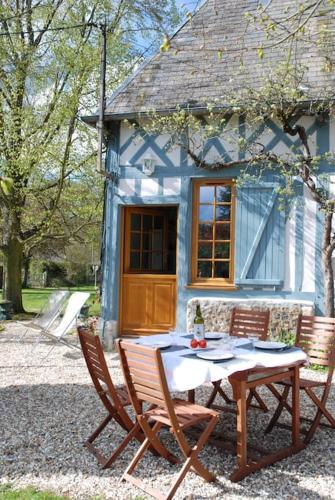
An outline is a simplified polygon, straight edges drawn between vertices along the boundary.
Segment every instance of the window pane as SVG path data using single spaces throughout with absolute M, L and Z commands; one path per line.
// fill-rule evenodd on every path
M 152 253 L 152 269 L 156 271 L 160 271 L 163 270 L 163 254 L 159 252 L 156 252 Z
M 133 269 L 139 269 L 140 267 L 140 252 L 131 252 L 130 255 L 130 268 Z
M 212 262 L 200 261 L 198 263 L 198 269 L 197 276 L 201 278 L 211 278 L 212 276 Z
M 229 262 L 215 262 L 214 265 L 214 277 L 217 278 L 229 278 Z
M 163 222 L 164 220 L 162 216 L 155 216 L 154 219 L 154 229 L 163 229 Z
M 137 214 L 132 214 L 131 217 L 131 230 L 141 230 L 141 215 Z
M 143 230 L 152 230 L 152 227 L 153 217 L 149 215 L 144 215 L 143 218 Z
M 152 234 L 152 249 L 155 250 L 163 250 L 163 232 L 160 230 L 156 231 L 155 230 Z
M 141 268 L 142 270 L 146 270 L 150 269 L 150 255 L 152 255 L 148 252 L 143 252 L 142 255 L 142 263 Z
M 230 255 L 230 244 L 228 243 L 216 243 L 215 248 L 215 258 L 225 259 L 229 259 Z
M 217 186 L 216 195 L 216 203 L 229 203 L 231 200 L 231 188 L 228 186 Z
M 214 199 L 214 186 L 201 186 L 200 189 L 200 203 L 213 203 Z
M 140 249 L 140 233 L 133 233 L 135 232 L 131 233 L 131 249 L 138 250 Z
M 215 239 L 218 240 L 230 240 L 230 224 L 216 224 L 216 234 Z
M 199 243 L 198 250 L 198 258 L 212 258 L 212 243 Z
M 213 219 L 213 206 L 201 205 L 199 207 L 199 221 L 212 221 Z
M 151 240 L 150 233 L 146 232 L 147 233 L 142 233 L 142 249 L 145 250 L 151 250 Z
M 212 240 L 213 238 L 213 224 L 209 224 L 201 223 L 203 224 L 199 224 L 199 232 L 198 237 L 201 241 L 201 239 L 208 240 Z
M 231 211 L 230 206 L 226 206 L 222 205 L 223 206 L 217 206 L 216 209 L 216 220 L 219 221 L 229 221 L 230 219 L 230 213 Z

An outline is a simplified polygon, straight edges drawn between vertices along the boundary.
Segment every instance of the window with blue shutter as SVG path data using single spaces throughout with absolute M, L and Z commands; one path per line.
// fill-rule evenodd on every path
M 279 209 L 278 193 L 276 189 L 279 185 L 272 183 L 257 184 L 242 186 L 237 189 L 235 255 L 235 285 L 274 286 L 280 287 L 283 283 L 284 277 L 285 212 Z

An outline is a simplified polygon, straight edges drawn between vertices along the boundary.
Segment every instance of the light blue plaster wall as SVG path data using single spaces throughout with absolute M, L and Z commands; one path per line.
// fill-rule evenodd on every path
M 300 198 L 295 215 L 296 220 L 295 249 L 296 272 L 294 290 L 285 293 L 279 286 L 260 286 L 253 289 L 242 287 L 235 291 L 228 291 L 197 289 L 188 288 L 190 268 L 192 213 L 191 212 L 191 189 L 192 179 L 201 177 L 229 179 L 238 176 L 239 168 L 226 169 L 218 172 L 201 171 L 192 164 L 181 149 L 177 165 L 168 159 L 166 151 L 159 150 L 155 138 L 145 138 L 145 143 L 138 147 L 136 153 L 129 155 L 129 165 L 122 165 L 120 172 L 120 180 L 131 179 L 134 184 L 134 195 L 120 195 L 117 188 L 109 180 L 106 192 L 106 209 L 103 279 L 103 293 L 102 312 L 104 320 L 111 319 L 118 320 L 120 272 L 120 231 L 122 206 L 137 205 L 178 205 L 177 290 L 177 325 L 181 328 L 186 328 L 186 304 L 193 297 L 260 298 L 316 300 L 318 311 L 322 312 L 323 291 L 320 252 L 320 245 L 322 230 L 322 215 L 318 213 L 316 219 L 316 248 L 315 269 L 316 293 L 302 291 L 303 258 L 304 207 L 302 186 L 300 182 L 295 183 L 296 196 Z M 163 164 L 157 166 L 154 175 L 158 185 L 157 195 L 141 197 L 141 181 L 148 178 L 142 173 L 141 157 L 153 148 Z M 118 166 L 121 152 L 124 156 L 132 143 L 130 139 L 120 146 L 120 129 L 116 122 L 111 129 L 111 137 L 115 139 L 109 143 L 107 162 L 107 170 L 111 170 Z M 316 132 L 318 148 L 321 153 L 329 149 L 329 128 L 327 123 L 321 124 L 314 122 L 310 127 L 310 133 Z M 273 134 L 267 146 L 274 147 L 281 142 L 290 147 L 295 143 L 282 132 L 276 124 L 269 124 Z M 163 179 L 179 177 L 181 181 L 180 194 L 164 196 Z M 247 137 L 248 133 L 241 117 L 239 120 L 240 132 Z M 250 140 L 264 131 L 260 130 L 249 135 Z M 239 159 L 243 157 L 243 152 L 238 152 Z M 279 181 L 271 177 L 267 181 Z M 236 234 L 235 240 L 242 235 Z M 283 226 L 279 229 L 283 234 Z

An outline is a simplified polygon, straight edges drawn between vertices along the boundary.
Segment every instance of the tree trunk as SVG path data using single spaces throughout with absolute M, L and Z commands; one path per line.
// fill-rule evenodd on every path
M 330 245 L 331 241 L 332 223 L 333 213 L 325 214 L 324 231 L 322 243 L 322 264 L 324 275 L 324 295 L 325 315 L 329 317 L 334 317 L 334 275 L 332 265 L 332 250 Z
M 23 245 L 19 240 L 17 236 L 19 232 L 19 222 L 15 216 L 11 216 L 7 213 L 4 221 L 3 228 L 4 246 L 3 244 L 4 269 L 3 298 L 12 302 L 12 306 L 14 313 L 19 313 L 24 312 L 22 301 L 22 275 L 23 253 Z
M 23 275 L 22 288 L 28 288 L 29 286 L 30 268 L 31 256 L 24 255 L 23 258 Z

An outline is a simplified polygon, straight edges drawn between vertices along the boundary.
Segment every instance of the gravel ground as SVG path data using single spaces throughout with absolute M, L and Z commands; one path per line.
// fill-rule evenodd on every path
M 43 342 L 32 352 L 36 338 L 30 331 L 23 341 L 18 341 L 23 329 L 14 323 L 8 322 L 5 332 L 0 332 L 0 483 L 11 483 L 17 487 L 33 486 L 42 489 L 47 489 L 74 499 L 138 499 L 149 498 L 140 490 L 118 480 L 137 448 L 137 444 L 132 442 L 110 470 L 101 471 L 94 457 L 81 445 L 105 415 L 91 382 L 81 353 L 64 346 L 56 346 L 47 358 L 43 358 L 50 348 L 50 342 Z M 203 462 L 218 477 L 215 483 L 206 483 L 193 473 L 188 473 L 174 498 L 203 499 L 225 498 L 230 499 L 326 499 L 335 498 L 335 431 L 324 428 L 318 431 L 309 447 L 297 455 L 251 475 L 235 485 L 227 479 L 235 464 L 235 457 L 224 454 L 216 448 L 207 445 L 200 456 Z M 148 480 L 162 491 L 167 491 L 170 480 L 177 472 L 178 468 L 147 454 L 139 470 Z M 266 438 L 262 432 L 270 416 L 253 409 L 248 415 L 249 434 L 257 444 L 274 446 L 289 438 L 287 433 L 277 428 Z M 113 423 L 98 444 L 106 450 L 124 434 Z M 108 353 L 106 358 L 115 382 L 123 382 L 116 353 Z M 219 423 L 223 437 L 234 429 L 234 414 L 224 413 Z M 197 402 L 203 402 L 210 391 L 210 386 L 197 389 Z M 329 408 L 335 415 L 335 388 L 333 384 L 329 400 Z M 309 377 L 319 379 L 324 377 L 323 373 L 305 370 Z M 260 392 L 267 401 L 270 407 L 274 408 L 274 402 L 264 389 Z M 303 399 L 304 414 L 309 413 L 313 408 Z M 166 438 L 174 449 L 172 438 L 166 434 Z

